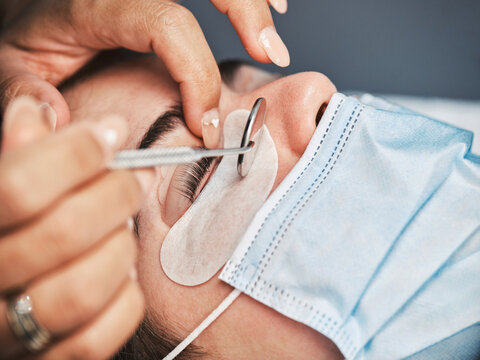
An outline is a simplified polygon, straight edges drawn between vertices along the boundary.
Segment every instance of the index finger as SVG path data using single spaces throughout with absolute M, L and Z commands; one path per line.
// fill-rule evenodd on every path
M 192 132 L 197 136 L 206 135 L 202 127 L 201 120 L 207 121 L 218 120 L 218 105 L 220 97 L 221 79 L 218 66 L 199 25 L 192 13 L 185 8 L 173 3 L 167 2 L 159 11 L 163 21 L 157 21 L 152 33 L 152 47 L 154 51 L 163 61 L 172 77 L 179 85 L 183 103 L 183 108 L 187 124 Z
M 127 134 L 127 126 L 123 119 L 115 117 L 109 117 L 97 123 L 86 123 L 75 125 L 41 141 L 7 153 L 0 158 L 0 197 L 2 201 L 0 208 L 0 227 L 8 227 L 30 218 L 54 202 L 66 193 L 102 172 L 115 150 L 122 145 Z
M 287 48 L 278 34 L 274 25 L 270 9 L 266 0 L 210 0 L 219 11 L 227 15 L 249 55 L 256 60 L 262 62 L 267 62 L 271 61 L 281 67 L 287 67 L 290 63 L 290 56 Z M 287 3 L 286 0 L 269 2 L 276 4 L 276 8 L 282 7 L 286 12 Z
M 98 2 L 95 9 L 91 12 L 93 17 L 92 27 L 100 29 L 105 38 L 109 38 L 109 46 L 121 46 L 139 52 L 154 52 L 162 60 L 173 79 L 179 84 L 185 117 L 189 129 L 197 136 L 202 136 L 202 119 L 206 113 L 209 122 L 218 125 L 218 105 L 220 97 L 221 81 L 220 73 L 214 57 L 199 25 L 192 13 L 185 8 L 169 0 L 142 1 L 134 0 L 125 0 L 120 2 L 115 0 L 110 2 Z M 217 125 L 217 130 L 214 135 L 219 137 L 220 129 Z M 105 47 L 105 43 L 99 42 L 98 47 Z M 119 22 L 122 26 L 122 31 L 118 31 Z

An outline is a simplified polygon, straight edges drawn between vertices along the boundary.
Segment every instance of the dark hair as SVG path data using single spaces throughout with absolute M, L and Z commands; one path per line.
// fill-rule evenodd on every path
M 58 86 L 59 91 L 62 92 L 76 85 L 77 83 L 82 82 L 106 69 L 123 62 L 126 61 L 144 56 L 150 56 L 150 54 L 146 54 L 138 53 L 124 49 L 115 49 L 101 52 L 70 77 L 61 82 Z
M 111 360 L 134 360 L 157 359 L 161 359 L 170 353 L 181 341 L 177 336 L 173 336 L 171 332 L 164 328 L 151 322 L 150 317 L 146 316 L 132 337 L 128 341 L 117 353 Z M 195 345 L 191 344 L 175 358 L 178 360 L 192 360 L 205 358 L 206 354 L 201 348 Z

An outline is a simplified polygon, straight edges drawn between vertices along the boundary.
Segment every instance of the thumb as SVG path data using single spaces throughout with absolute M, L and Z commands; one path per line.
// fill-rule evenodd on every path
M 45 104 L 44 108 L 49 109 L 51 120 L 55 127 L 60 127 L 70 122 L 70 114 L 68 106 L 61 93 L 50 83 L 28 72 L 10 72 L 3 67 L 0 73 L 0 101 L 1 113 L 4 114 L 8 106 L 16 97 L 27 96 L 34 98 L 41 104 Z
M 9 151 L 33 142 L 53 133 L 54 128 L 54 124 L 51 110 L 46 103 L 41 104 L 32 98 L 24 95 L 13 100 L 8 107 L 5 113 L 3 124 L 2 152 Z

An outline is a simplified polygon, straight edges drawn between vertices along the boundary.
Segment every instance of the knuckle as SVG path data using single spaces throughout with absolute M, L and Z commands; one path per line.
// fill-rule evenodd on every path
M 129 308 L 131 308 L 134 319 L 136 314 L 136 322 L 140 321 L 144 314 L 145 308 L 145 299 L 141 288 L 139 284 L 137 283 L 132 283 L 131 293 Z
M 130 264 L 133 265 L 138 255 L 138 251 L 135 238 L 133 234 L 129 231 L 123 231 L 122 234 L 122 244 L 123 244 L 122 248 L 124 256 L 123 257 L 128 260 L 126 261 Z
M 104 346 L 103 341 L 106 335 L 97 327 L 92 327 L 82 334 L 73 345 L 71 350 L 74 359 L 104 359 L 112 355 L 108 353 L 107 354 L 108 348 Z M 139 285 L 135 285 L 134 287 L 129 289 L 132 292 L 128 294 L 124 293 L 123 296 L 128 296 L 128 307 L 129 311 L 128 318 L 124 318 L 122 325 L 121 332 L 123 334 L 131 334 L 141 320 L 144 314 L 144 299 Z M 121 340 L 124 336 L 118 334 Z M 117 346 L 121 346 L 120 342 Z
M 187 9 L 174 3 L 169 2 L 167 3 L 161 3 L 161 5 L 157 7 L 153 14 L 153 26 L 158 29 L 162 31 L 168 32 L 185 27 L 192 23 L 192 21 L 196 21 L 192 13 Z
M 220 75 L 213 71 L 203 71 L 203 68 L 202 71 L 198 71 L 195 77 L 185 81 L 190 87 L 190 92 L 194 91 L 192 95 L 202 99 L 204 103 L 208 103 L 208 105 L 217 106 L 218 100 L 220 98 L 221 88 L 221 82 Z
M 71 283 L 68 290 L 58 301 L 60 303 L 56 306 L 60 314 L 64 314 L 64 318 L 73 319 L 85 319 L 90 318 L 100 310 L 102 303 L 101 298 L 97 294 L 102 292 L 94 285 L 96 281 L 89 281 L 88 277 L 81 279 L 78 277 Z
M 68 1 L 54 1 L 53 5 L 58 7 L 62 6 L 61 10 L 66 19 L 69 23 L 74 25 L 81 24 L 87 24 L 88 18 L 89 12 L 85 11 L 85 9 L 90 9 L 93 11 L 98 11 L 98 8 L 97 8 L 99 1 L 95 0 L 72 0 Z
M 25 80 L 21 76 L 17 75 L 8 75 L 3 77 L 3 72 L 2 74 L 2 78 L 0 81 L 0 92 L 2 95 L 2 106 L 3 110 L 5 110 L 9 102 L 18 96 L 22 91 L 25 86 Z
M 51 258 L 62 258 L 67 257 L 74 252 L 75 244 L 79 242 L 80 232 L 72 231 L 72 229 L 78 228 L 78 219 L 67 211 L 61 211 L 59 216 L 54 216 L 44 223 L 46 236 L 43 237 L 42 246 L 43 250 L 42 251 L 45 255 L 49 254 Z
M 108 358 L 109 354 L 105 354 L 105 351 L 103 350 L 104 346 L 100 343 L 99 338 L 101 338 L 101 334 L 99 334 L 95 331 L 90 330 L 83 334 L 81 338 L 79 338 L 74 346 L 73 346 L 71 359 L 76 360 L 76 359 L 81 360 L 85 359 L 94 360 L 100 360 Z
M 85 128 L 80 128 L 77 134 L 72 134 L 71 138 L 67 139 L 69 142 L 68 151 L 66 155 L 69 161 L 70 161 L 74 164 L 76 168 L 83 169 L 90 169 L 98 167 L 103 158 L 103 151 L 101 146 L 95 138 L 91 131 Z
M 6 212 L 8 212 L 11 218 L 24 218 L 35 212 L 39 206 L 35 200 L 39 198 L 35 196 L 29 196 L 30 192 L 30 186 L 28 186 L 28 181 L 30 180 L 25 174 L 24 167 L 14 163 L 6 166 L 0 166 L 0 197 L 2 200 L 2 206 Z
M 114 184 L 113 188 L 114 190 L 115 196 L 119 196 L 116 194 L 121 194 L 119 199 L 123 204 L 128 209 L 129 213 L 133 213 L 140 205 L 141 200 L 142 196 L 142 192 L 140 186 L 134 176 L 132 172 L 125 170 L 115 171 L 112 175 L 114 178 Z
M 196 77 L 191 79 L 191 82 L 195 84 L 205 86 L 209 88 L 215 88 L 220 87 L 221 83 L 221 78 L 219 73 L 216 68 L 206 68 L 208 69 L 203 69 L 197 72 Z M 203 89 L 204 91 L 207 89 Z
M 113 250 L 109 251 L 109 255 L 113 260 L 118 271 L 118 276 L 122 276 L 128 273 L 134 264 L 137 257 L 137 251 L 136 242 L 132 233 L 126 229 L 121 231 L 115 237 L 113 246 L 114 248 Z

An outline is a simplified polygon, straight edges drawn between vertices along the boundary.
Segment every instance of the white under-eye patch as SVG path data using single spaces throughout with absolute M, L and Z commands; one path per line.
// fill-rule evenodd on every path
M 247 176 L 242 179 L 237 173 L 237 156 L 224 157 L 212 177 L 194 203 L 169 231 L 162 245 L 160 257 L 162 267 L 166 275 L 175 282 L 182 285 L 192 286 L 201 284 L 207 281 L 216 274 L 230 257 L 248 225 L 271 191 L 277 173 L 278 163 L 278 158 L 274 143 L 265 124 L 254 136 L 253 141 L 257 140 L 257 152 L 251 168 Z M 250 112 L 246 110 L 236 110 L 227 116 L 224 127 L 224 146 L 227 148 L 239 146 L 245 125 Z

